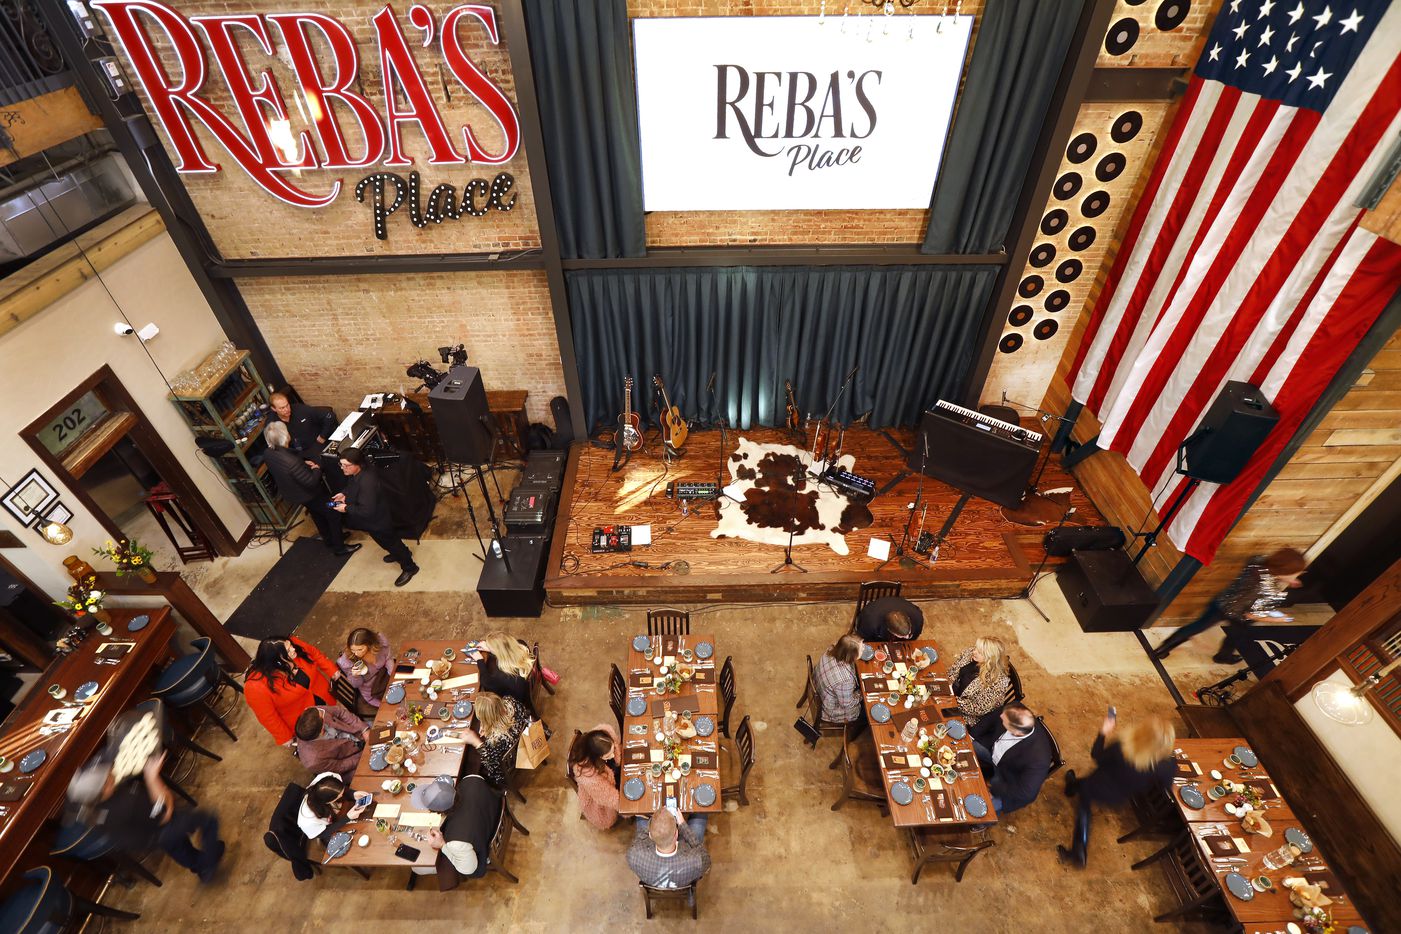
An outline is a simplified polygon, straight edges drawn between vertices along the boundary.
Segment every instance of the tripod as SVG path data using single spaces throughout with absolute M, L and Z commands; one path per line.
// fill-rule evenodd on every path
M 794 471 L 790 479 L 792 486 L 791 502 L 793 506 L 792 513 L 789 518 L 789 535 L 788 542 L 785 548 L 784 561 L 779 565 L 771 570 L 770 574 L 777 574 L 790 567 L 807 574 L 807 569 L 794 561 L 792 555 L 793 543 L 797 525 L 798 483 L 802 481 L 805 472 L 800 458 L 794 457 L 795 463 Z

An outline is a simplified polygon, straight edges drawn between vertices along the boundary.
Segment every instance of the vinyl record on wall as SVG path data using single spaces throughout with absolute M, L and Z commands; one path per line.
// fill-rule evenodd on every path
M 1088 218 L 1094 218 L 1099 216 L 1107 210 L 1111 200 L 1109 193 L 1102 190 L 1097 190 L 1086 197 L 1081 204 L 1081 213 Z
M 1058 289 L 1051 292 L 1047 297 L 1044 304 L 1047 310 L 1053 312 L 1059 312 L 1065 309 L 1069 305 L 1071 296 L 1067 290 L 1062 289 Z
M 1044 286 L 1044 281 L 1042 277 L 1038 275 L 1031 275 L 1023 279 L 1019 285 L 1018 290 L 1018 294 L 1024 298 L 1031 298 L 1039 294 L 1042 290 Z
M 999 350 L 1004 353 L 1014 353 L 1023 345 L 1023 339 L 1021 335 L 1017 333 L 1007 333 L 999 341 Z
M 1042 319 L 1035 327 L 1033 331 L 1034 337 L 1039 340 L 1046 340 L 1053 336 L 1057 331 L 1059 326 L 1057 321 L 1053 319 Z
M 1044 267 L 1050 264 L 1054 259 L 1056 255 L 1056 249 L 1053 244 L 1043 242 L 1035 246 L 1029 254 L 1029 261 L 1032 266 L 1038 268 Z
M 1064 283 L 1068 283 L 1073 281 L 1079 277 L 1083 271 L 1083 264 L 1079 259 L 1071 258 L 1062 263 L 1057 269 L 1055 275 L 1057 281 Z
M 1050 211 L 1043 217 L 1040 228 L 1043 234 L 1050 236 L 1058 233 L 1068 225 L 1069 215 L 1065 210 L 1057 208 Z
M 1166 0 L 1158 6 L 1154 19 L 1157 29 L 1167 32 L 1175 28 L 1185 21 L 1190 9 L 1190 3 L 1186 0 Z
M 1067 172 L 1058 178 L 1053 189 L 1055 197 L 1062 200 L 1070 198 L 1077 194 L 1083 186 L 1083 178 L 1078 172 Z
M 1111 138 L 1118 144 L 1126 143 L 1136 137 L 1142 128 L 1143 122 L 1142 114 L 1137 111 L 1129 110 L 1118 116 L 1111 127 Z
M 1083 163 L 1093 155 L 1097 146 L 1096 138 L 1093 133 L 1085 132 L 1074 137 L 1067 146 L 1067 158 L 1073 163 Z
M 1070 236 L 1068 240 L 1068 245 L 1072 250 L 1079 251 L 1086 249 L 1093 244 L 1096 238 L 1096 232 L 1094 228 L 1090 226 L 1083 226 L 1076 229 Z
M 1122 55 L 1130 50 L 1138 40 L 1140 29 L 1138 22 L 1130 16 L 1111 24 L 1105 39 L 1104 48 L 1112 55 Z
M 1033 316 L 1033 310 L 1031 306 L 1023 304 L 1014 307 L 1011 311 L 1008 317 L 1009 324 L 1015 327 L 1019 327 L 1023 326 L 1029 322 Z
M 1097 178 L 1103 182 L 1108 182 L 1118 177 L 1123 171 L 1126 165 L 1126 158 L 1120 152 L 1110 152 L 1097 165 L 1095 173 Z

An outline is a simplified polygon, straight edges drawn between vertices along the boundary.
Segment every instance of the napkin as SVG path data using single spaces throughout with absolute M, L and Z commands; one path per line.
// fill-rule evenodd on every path
M 405 812 L 400 815 L 399 824 L 403 826 L 418 827 L 438 827 L 442 823 L 443 815 L 431 812 Z
M 477 673 L 472 673 L 450 678 L 444 681 L 442 685 L 444 689 L 451 689 L 476 685 L 480 679 Z
M 1257 811 L 1250 811 L 1245 814 L 1241 821 L 1242 830 L 1268 837 L 1272 837 L 1272 829 L 1262 813 Z

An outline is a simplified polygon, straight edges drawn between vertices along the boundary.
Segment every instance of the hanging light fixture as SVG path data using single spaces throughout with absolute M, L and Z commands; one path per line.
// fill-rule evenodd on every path
M 1319 681 L 1311 691 L 1312 699 L 1320 711 L 1331 720 L 1349 726 L 1365 725 L 1374 719 L 1373 706 L 1366 695 L 1380 684 L 1383 679 L 1401 664 L 1401 659 L 1396 659 L 1356 685 L 1346 685 L 1330 680 Z
M 46 541 L 54 545 L 65 545 L 73 539 L 73 530 L 67 525 L 41 515 L 35 528 Z

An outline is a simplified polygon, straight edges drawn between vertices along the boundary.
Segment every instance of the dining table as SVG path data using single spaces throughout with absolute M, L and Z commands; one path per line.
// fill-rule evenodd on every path
M 376 867 L 433 867 L 437 854 L 427 843 L 429 829 L 440 826 L 444 815 L 414 806 L 413 791 L 426 782 L 440 781 L 455 786 L 473 752 L 465 739 L 466 730 L 477 728 L 472 703 L 478 691 L 480 678 L 475 641 L 413 639 L 398 647 L 395 666 L 378 709 L 369 726 L 371 732 L 353 776 L 350 791 L 373 796 L 373 806 L 341 828 L 349 835 L 350 849 L 336 858 L 323 849 L 330 840 L 322 840 L 324 864 L 363 872 Z M 395 746 L 404 751 L 404 760 L 397 765 L 391 764 L 389 750 Z M 417 850 L 417 857 L 409 860 L 395 853 L 401 845 Z M 429 665 L 439 659 L 447 670 L 435 673 Z
M 57 658 L 43 671 L 23 702 L 0 725 L 0 754 L 6 762 L 0 766 L 0 881 L 9 875 L 32 840 L 63 801 L 72 776 L 104 743 L 108 728 L 117 717 L 144 697 L 144 688 L 153 670 L 171 656 L 170 641 L 175 633 L 175 623 L 169 607 L 109 609 L 112 633 L 105 635 L 94 629 L 68 654 Z
M 712 813 L 722 810 L 720 759 L 717 654 L 714 637 L 707 635 L 667 634 L 634 636 L 629 645 L 621 774 L 620 815 L 650 815 L 668 803 L 684 813 Z M 674 715 L 677 731 L 669 736 L 664 732 L 669 714 Z
M 1276 787 L 1267 770 L 1243 738 L 1179 738 L 1174 753 L 1176 769 L 1170 798 L 1183 818 L 1199 863 L 1217 880 L 1225 906 L 1242 931 L 1252 934 L 1286 934 L 1300 926 L 1285 880 L 1298 878 L 1320 887 L 1333 903 L 1326 908 L 1340 934 L 1368 934 L 1366 923 L 1316 845 Z M 1237 795 L 1219 790 L 1223 780 L 1252 787 L 1260 799 L 1260 810 L 1269 828 L 1268 836 L 1243 829 Z M 1288 843 L 1303 851 L 1296 856 L 1283 850 Z
M 934 639 L 866 644 L 856 663 L 862 699 L 876 749 L 893 823 L 900 828 L 956 829 L 985 828 L 998 822 L 992 799 L 975 754 L 968 723 L 957 708 L 946 655 Z M 916 723 L 913 739 L 904 739 L 905 726 L 912 720 Z M 918 694 L 908 692 L 907 687 L 918 688 Z

